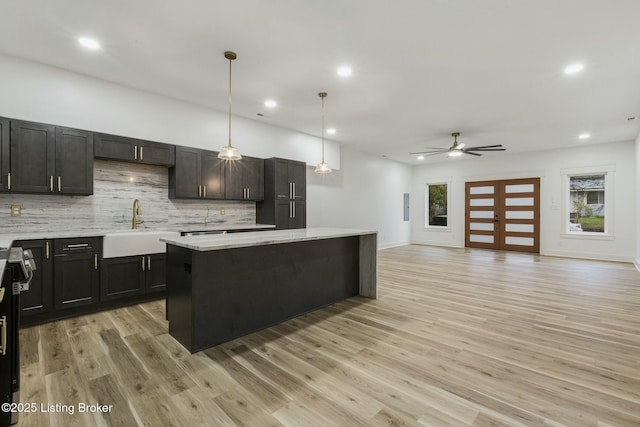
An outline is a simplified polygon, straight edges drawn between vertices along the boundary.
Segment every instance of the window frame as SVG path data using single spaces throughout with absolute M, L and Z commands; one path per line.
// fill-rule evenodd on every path
M 607 240 L 614 240 L 614 213 L 613 215 L 615 165 L 598 166 L 566 169 L 561 170 L 562 186 L 562 202 L 561 237 L 564 238 Z M 571 209 L 570 182 L 571 177 L 588 176 L 591 175 L 604 175 L 604 232 L 571 232 L 569 229 L 569 220 Z
M 424 213 L 423 218 L 424 224 L 423 226 L 425 230 L 432 231 L 451 231 L 451 178 L 440 178 L 438 179 L 431 179 L 424 182 Z M 447 224 L 446 226 L 438 225 L 430 225 L 428 216 L 429 212 L 429 186 L 446 185 L 447 207 L 446 205 Z

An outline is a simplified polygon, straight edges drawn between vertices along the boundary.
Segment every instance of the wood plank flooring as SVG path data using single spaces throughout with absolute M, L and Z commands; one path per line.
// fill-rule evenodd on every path
M 414 245 L 379 251 L 379 300 L 354 298 L 192 356 L 168 335 L 162 300 L 21 330 L 22 402 L 74 405 L 75 411 L 22 413 L 20 426 L 331 426 L 640 426 L 640 275 L 631 264 L 588 261 L 476 249 L 452 249 Z M 79 413 L 79 402 L 112 406 L 110 413 Z

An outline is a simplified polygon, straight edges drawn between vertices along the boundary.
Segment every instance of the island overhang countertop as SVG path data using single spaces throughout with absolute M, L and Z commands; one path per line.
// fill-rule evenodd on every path
M 205 235 L 161 238 L 160 240 L 173 245 L 197 251 L 207 251 L 247 247 L 298 242 L 323 239 L 327 239 L 375 234 L 377 231 L 359 229 L 339 228 L 329 228 L 319 227 L 314 228 L 283 230 L 274 230 L 255 232 L 248 232 L 228 234 Z

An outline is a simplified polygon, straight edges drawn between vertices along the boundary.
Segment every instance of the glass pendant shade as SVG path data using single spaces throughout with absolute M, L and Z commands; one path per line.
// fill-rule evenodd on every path
M 330 173 L 333 171 L 332 170 L 329 165 L 325 162 L 324 161 L 320 163 L 316 166 L 315 173 L 324 174 Z
M 228 144 L 221 149 L 218 155 L 218 159 L 229 160 L 240 160 L 242 157 L 239 152 L 239 150 L 231 145 L 231 108 L 232 104 L 231 91 L 232 61 L 236 59 L 237 57 L 236 53 L 229 51 L 225 51 L 224 55 L 229 61 L 229 101 L 228 124 Z
M 237 148 L 230 145 L 227 145 L 221 149 L 218 155 L 218 158 L 225 160 L 240 160 L 242 157 L 239 152 Z
M 327 92 L 321 92 L 318 94 L 322 101 L 322 157 L 321 161 L 317 166 L 314 173 L 323 174 L 327 174 L 333 172 L 329 165 L 325 162 L 324 151 L 324 134 L 325 128 L 324 130 L 325 125 L 324 104 L 324 100 L 327 96 Z

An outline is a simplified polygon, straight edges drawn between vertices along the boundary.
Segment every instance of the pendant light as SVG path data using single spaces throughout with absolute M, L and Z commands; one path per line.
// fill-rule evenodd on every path
M 323 174 L 327 174 L 332 172 L 330 166 L 325 162 L 324 151 L 324 131 L 325 125 L 324 104 L 324 100 L 327 96 L 327 92 L 321 92 L 318 94 L 322 101 L 322 156 L 321 163 L 318 164 L 315 170 L 315 173 Z
M 236 53 L 231 51 L 225 51 L 224 54 L 225 58 L 229 60 L 229 103 L 228 126 L 229 126 L 228 133 L 228 144 L 222 148 L 217 157 L 224 160 L 239 160 L 242 158 L 239 152 L 239 150 L 231 145 L 231 109 L 232 103 L 231 90 L 232 86 L 231 81 L 232 72 L 231 74 L 232 61 L 236 59 L 237 57 Z

